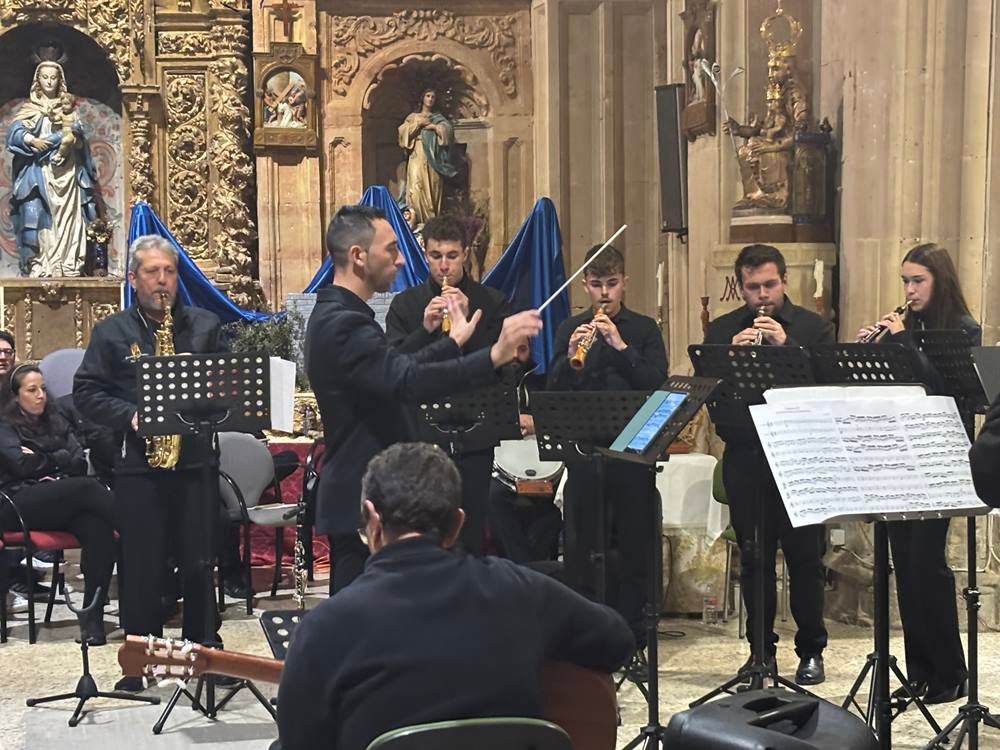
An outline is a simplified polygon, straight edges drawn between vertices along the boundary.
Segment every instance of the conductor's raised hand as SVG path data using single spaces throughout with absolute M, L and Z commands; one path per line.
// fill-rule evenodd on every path
M 490 353 L 494 367 L 501 367 L 517 359 L 525 362 L 529 355 L 528 340 L 541 332 L 543 325 L 540 314 L 537 310 L 528 310 L 508 317 L 504 320 L 502 329 L 498 340 L 492 347 Z
M 463 310 L 460 299 L 453 295 L 444 297 L 451 323 L 449 335 L 459 347 L 464 346 L 474 332 L 478 323 L 482 316 L 482 310 L 477 310 L 469 319 Z

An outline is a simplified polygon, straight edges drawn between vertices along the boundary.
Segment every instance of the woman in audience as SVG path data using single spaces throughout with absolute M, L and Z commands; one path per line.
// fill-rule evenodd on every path
M 0 489 L 10 497 L 29 529 L 66 531 L 74 535 L 81 542 L 85 583 L 84 606 L 91 604 L 98 588 L 107 593 L 115 557 L 112 493 L 95 478 L 86 476 L 88 462 L 68 423 L 48 401 L 42 374 L 37 366 L 22 364 L 12 369 L 4 385 L 10 397 L 4 406 L 0 430 Z M 103 645 L 106 641 L 103 625 L 103 601 L 92 610 L 85 626 L 84 636 L 89 638 L 92 645 Z M 0 498 L 0 527 L 8 531 L 17 529 L 17 516 L 10 504 Z

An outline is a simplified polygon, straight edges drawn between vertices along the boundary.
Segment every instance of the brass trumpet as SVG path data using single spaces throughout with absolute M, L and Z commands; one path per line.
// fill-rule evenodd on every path
M 876 343 L 884 334 L 889 328 L 884 324 L 880 322 L 875 324 L 869 333 L 857 339 L 857 343 Z M 908 301 L 892 310 L 896 314 L 903 314 L 908 308 L 910 303 Z
M 753 346 L 761 346 L 763 342 L 764 331 L 760 329 L 756 329 L 755 337 L 752 343 Z M 757 309 L 757 317 L 763 317 L 766 313 L 766 307 L 762 306 Z
M 577 346 L 576 350 L 569 361 L 571 367 L 576 370 L 580 370 L 584 368 L 586 358 L 598 335 L 598 330 L 595 326 L 588 335 L 581 339 Z M 593 316 L 604 313 L 604 305 L 598 305 Z
M 451 323 L 447 307 L 444 308 L 441 324 L 441 331 L 446 334 L 450 333 L 451 327 Z M 442 292 L 449 287 L 447 274 L 443 278 L 441 288 L 442 288 Z

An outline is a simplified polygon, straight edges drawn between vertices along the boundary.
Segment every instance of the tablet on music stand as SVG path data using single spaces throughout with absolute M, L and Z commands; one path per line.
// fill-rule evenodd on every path
M 976 370 L 989 403 L 993 403 L 1000 395 L 1000 347 L 972 347 L 972 354 Z
M 609 450 L 639 454 L 643 453 L 668 425 L 670 418 L 687 397 L 686 393 L 675 391 L 655 391 L 633 417 L 611 445 Z

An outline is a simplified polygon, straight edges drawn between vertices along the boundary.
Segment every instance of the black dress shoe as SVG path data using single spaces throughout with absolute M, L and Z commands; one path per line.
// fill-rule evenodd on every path
M 928 686 L 926 694 L 923 699 L 923 702 L 928 705 L 949 703 L 958 700 L 967 696 L 968 686 L 967 680 L 963 680 L 959 684 L 943 688 L 933 688 Z
M 115 691 L 135 693 L 145 690 L 142 677 L 123 677 L 115 684 L 114 689 Z
M 926 681 L 918 680 L 909 683 L 909 686 L 901 686 L 891 693 L 892 700 L 910 700 L 915 697 L 921 697 L 927 692 L 927 685 Z
M 801 685 L 817 685 L 825 682 L 825 672 L 823 658 L 821 655 L 801 657 L 794 679 L 795 683 Z

